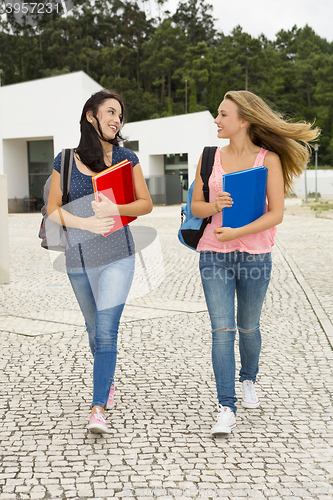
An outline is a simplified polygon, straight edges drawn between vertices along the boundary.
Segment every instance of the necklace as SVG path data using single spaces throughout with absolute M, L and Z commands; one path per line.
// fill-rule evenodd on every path
M 113 147 L 110 152 L 106 153 L 104 153 L 104 162 L 107 167 L 110 167 L 112 165 L 112 161 Z

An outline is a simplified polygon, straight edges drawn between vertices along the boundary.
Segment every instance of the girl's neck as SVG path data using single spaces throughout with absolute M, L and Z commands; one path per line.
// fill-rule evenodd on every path
M 109 142 L 101 141 L 103 152 L 104 155 L 112 155 L 113 148 L 113 144 L 107 143 Z
M 235 156 L 239 156 L 248 155 L 255 153 L 258 149 L 258 145 L 257 147 L 250 139 L 249 136 L 245 136 L 247 137 L 241 137 L 236 139 L 230 139 L 230 143 L 227 147 L 229 153 Z
M 104 162 L 107 167 L 111 166 L 112 164 L 113 145 L 109 143 L 102 143 L 103 152 Z

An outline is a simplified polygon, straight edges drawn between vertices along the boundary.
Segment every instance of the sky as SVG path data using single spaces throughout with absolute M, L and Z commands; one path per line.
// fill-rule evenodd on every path
M 230 34 L 233 28 L 240 24 L 244 31 L 255 37 L 259 36 L 262 32 L 269 40 L 274 40 L 276 33 L 282 29 L 289 30 L 295 25 L 299 28 L 304 27 L 307 23 L 321 38 L 326 38 L 329 42 L 333 41 L 333 0 L 205 0 L 205 3 L 213 4 L 213 17 L 217 19 L 215 28 L 226 35 Z M 179 0 L 167 0 L 165 5 L 172 13 L 176 10 Z M 151 6 L 153 10 L 154 0 L 150 0 Z

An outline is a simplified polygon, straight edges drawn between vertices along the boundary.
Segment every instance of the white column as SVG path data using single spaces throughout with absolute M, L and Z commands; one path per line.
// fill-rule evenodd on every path
M 10 282 L 9 273 L 9 241 L 8 218 L 8 205 L 7 182 L 7 175 L 0 175 L 0 284 L 6 284 Z

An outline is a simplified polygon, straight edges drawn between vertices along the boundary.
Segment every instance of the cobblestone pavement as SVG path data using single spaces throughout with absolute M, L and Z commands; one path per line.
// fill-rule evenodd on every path
M 333 245 L 333 221 L 287 208 L 284 223 L 278 229 L 278 245 L 273 250 L 274 271 L 262 314 L 263 349 L 257 385 L 262 407 L 251 411 L 238 404 L 237 427 L 231 435 L 211 438 L 210 429 L 216 418 L 216 394 L 210 358 L 210 326 L 198 272 L 198 255 L 179 244 L 176 235 L 179 224 L 179 207 L 158 207 L 134 224 L 158 229 L 159 240 L 141 254 L 147 265 L 144 270 L 139 259 L 134 287 L 122 319 L 119 338 L 119 354 L 116 372 L 116 407 L 106 414 L 111 433 L 104 437 L 96 437 L 86 430 L 90 409 L 92 382 L 92 362 L 82 318 L 65 274 L 53 270 L 48 253 L 40 247 L 37 235 L 40 218 L 38 214 L 13 215 L 9 216 L 11 247 L 11 284 L 0 286 L 1 384 L 0 415 L 0 500 L 46 499 L 167 498 L 208 498 L 333 499 L 333 379 L 332 374 L 333 352 L 311 304 L 280 251 L 282 247 L 292 258 L 329 318 L 333 321 L 332 297 L 333 287 L 332 255 Z M 241 395 L 241 385 L 237 383 L 237 396 Z

